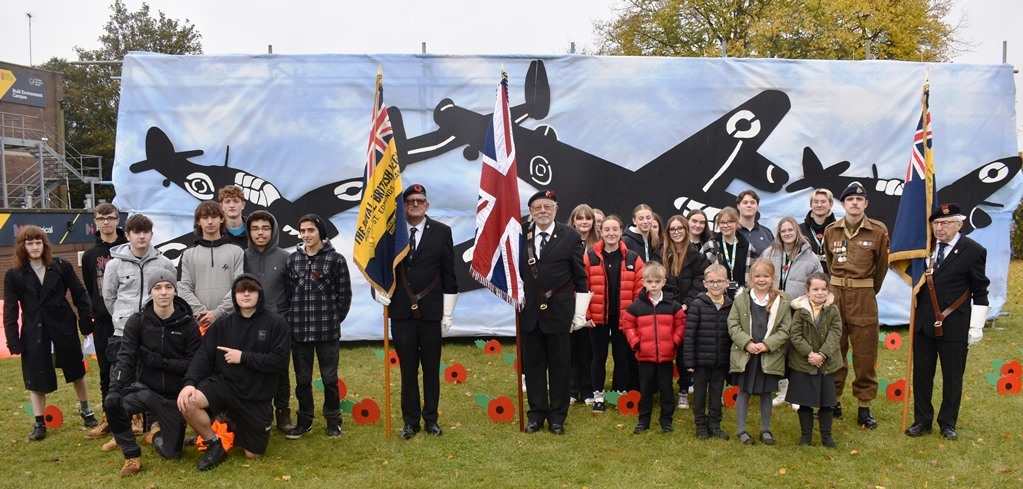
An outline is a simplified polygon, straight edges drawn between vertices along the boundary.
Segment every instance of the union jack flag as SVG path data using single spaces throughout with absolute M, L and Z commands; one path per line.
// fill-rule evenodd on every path
M 925 83 L 922 96 L 922 109 L 914 136 L 912 155 L 907 168 L 905 181 L 895 224 L 891 236 L 889 264 L 903 279 L 906 283 L 914 288 L 914 296 L 922 283 L 931 251 L 931 230 L 928 219 L 935 208 L 934 167 L 932 148 L 931 114 L 929 108 L 929 83 Z
M 363 182 L 363 193 L 358 216 L 353 257 L 356 264 L 372 287 L 391 295 L 395 286 L 394 271 L 408 253 L 408 230 L 402 199 L 403 190 L 397 153 L 390 122 L 383 100 L 382 71 L 378 70 L 369 142 L 366 155 L 366 166 Z
M 499 85 L 492 124 L 488 128 L 483 147 L 483 158 L 476 221 L 476 236 L 470 273 L 479 282 L 519 311 L 523 305 L 523 282 L 518 267 L 522 231 L 516 157 L 508 99 L 508 75 L 502 70 L 502 79 Z

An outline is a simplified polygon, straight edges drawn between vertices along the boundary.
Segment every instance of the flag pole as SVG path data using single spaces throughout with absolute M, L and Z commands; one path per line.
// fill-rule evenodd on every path
M 389 439 L 391 436 L 391 403 L 390 380 L 390 368 L 389 359 L 390 355 L 389 344 L 389 333 L 388 306 L 383 306 L 383 326 L 384 348 L 384 381 L 385 403 L 385 438 Z
M 518 406 L 519 420 L 519 426 L 520 432 L 524 432 L 525 428 L 524 415 L 524 397 L 522 385 L 522 378 L 524 367 L 524 361 L 522 355 L 521 335 L 520 312 L 516 310 L 516 352 L 518 365 L 515 376 Z
M 911 305 L 909 329 L 909 345 L 907 353 L 906 368 L 906 387 L 903 402 L 901 431 L 905 432 L 907 428 L 910 396 L 912 391 L 912 377 L 913 349 L 915 333 L 915 321 L 916 317 L 915 302 L 915 295 L 911 299 Z

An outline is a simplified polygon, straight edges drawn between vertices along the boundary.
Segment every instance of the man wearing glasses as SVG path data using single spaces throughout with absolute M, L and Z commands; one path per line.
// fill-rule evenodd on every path
M 377 290 L 373 297 L 381 304 L 388 307 L 388 314 L 392 321 L 391 333 L 401 369 L 401 407 L 404 426 L 399 436 L 407 441 L 421 430 L 421 420 L 425 422 L 425 432 L 438 437 L 444 433 L 438 423 L 438 412 L 442 334 L 453 326 L 453 313 L 457 300 L 458 286 L 454 268 L 454 252 L 451 228 L 426 216 L 429 206 L 425 187 L 414 183 L 403 192 L 405 214 L 408 227 L 410 248 L 405 260 L 398 266 L 393 298 Z M 420 404 L 419 365 L 423 371 L 422 404 Z
M 110 313 L 106 308 L 103 295 L 103 279 L 106 266 L 111 259 L 110 248 L 128 242 L 125 232 L 118 227 L 119 211 L 113 204 L 103 203 L 95 207 L 94 214 L 96 245 L 83 253 L 81 261 L 82 275 L 85 287 L 91 299 L 94 322 L 93 338 L 99 370 L 101 399 L 106 397 L 108 390 L 111 361 L 106 352 L 108 342 L 114 331 L 113 320 Z M 89 439 L 98 439 L 110 433 L 105 413 L 99 424 L 84 436 Z
M 564 423 L 567 417 L 570 394 L 570 332 L 586 325 L 585 314 L 592 294 L 588 292 L 587 279 L 583 263 L 583 247 L 580 235 L 573 228 L 555 221 L 557 205 L 555 191 L 538 191 L 528 201 L 531 222 L 525 230 L 525 237 L 520 255 L 519 271 L 523 275 L 525 303 L 520 316 L 522 355 L 522 366 L 528 394 L 528 423 L 525 428 L 525 433 L 534 433 L 541 430 L 546 420 L 550 433 L 560 435 L 565 434 Z
M 927 273 L 927 283 L 917 292 L 913 338 L 913 371 L 914 423 L 905 433 L 913 438 L 931 432 L 934 413 L 932 402 L 933 381 L 938 361 L 940 361 L 943 381 L 942 398 L 937 421 L 942 436 L 949 440 L 957 439 L 956 427 L 962 394 L 962 383 L 969 349 L 979 343 L 983 336 L 983 329 L 989 309 L 988 292 L 989 279 L 986 275 L 986 249 L 978 243 L 960 233 L 965 218 L 957 203 L 941 204 L 929 217 L 936 242 Z
M 835 297 L 835 303 L 840 311 L 843 325 L 840 345 L 843 367 L 834 374 L 837 403 L 833 417 L 841 418 L 841 397 L 848 373 L 848 352 L 851 345 L 854 374 L 852 393 L 858 400 L 857 423 L 868 429 L 876 429 L 877 423 L 870 410 L 871 402 L 877 396 L 878 380 L 875 365 L 877 358 L 879 328 L 876 295 L 880 290 L 887 271 L 889 240 L 887 229 L 884 223 L 867 217 L 865 213 L 868 203 L 864 187 L 858 182 L 851 182 L 839 197 L 847 215 L 825 229 L 824 238 L 827 267 L 831 274 L 831 289 Z

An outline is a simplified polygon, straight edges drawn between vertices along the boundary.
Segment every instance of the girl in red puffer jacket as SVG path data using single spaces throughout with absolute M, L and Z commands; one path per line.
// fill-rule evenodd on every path
M 639 434 L 647 430 L 651 419 L 653 398 L 656 389 L 660 397 L 660 423 L 663 433 L 672 433 L 672 420 L 675 408 L 672 383 L 673 369 L 677 348 L 682 342 L 685 325 L 685 314 L 681 305 L 672 298 L 671 294 L 663 291 L 666 280 L 665 268 L 657 262 L 645 265 L 642 276 L 644 287 L 636 301 L 628 307 L 621 323 L 621 328 L 638 359 L 640 384 L 639 421 L 633 433 Z

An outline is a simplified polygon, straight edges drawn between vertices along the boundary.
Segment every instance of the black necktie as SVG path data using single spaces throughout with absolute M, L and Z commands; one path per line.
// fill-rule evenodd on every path
M 943 261 L 948 244 L 943 242 L 939 242 L 939 246 L 938 251 L 935 262 L 935 268 L 939 267 Z
M 543 256 L 544 249 L 548 242 L 548 238 L 549 234 L 546 232 L 542 232 L 538 234 L 540 235 L 541 239 L 538 251 L 538 257 Z
M 413 226 L 410 230 L 410 236 L 409 240 L 410 250 L 410 255 L 416 251 L 417 244 L 416 240 L 416 236 L 417 228 Z

